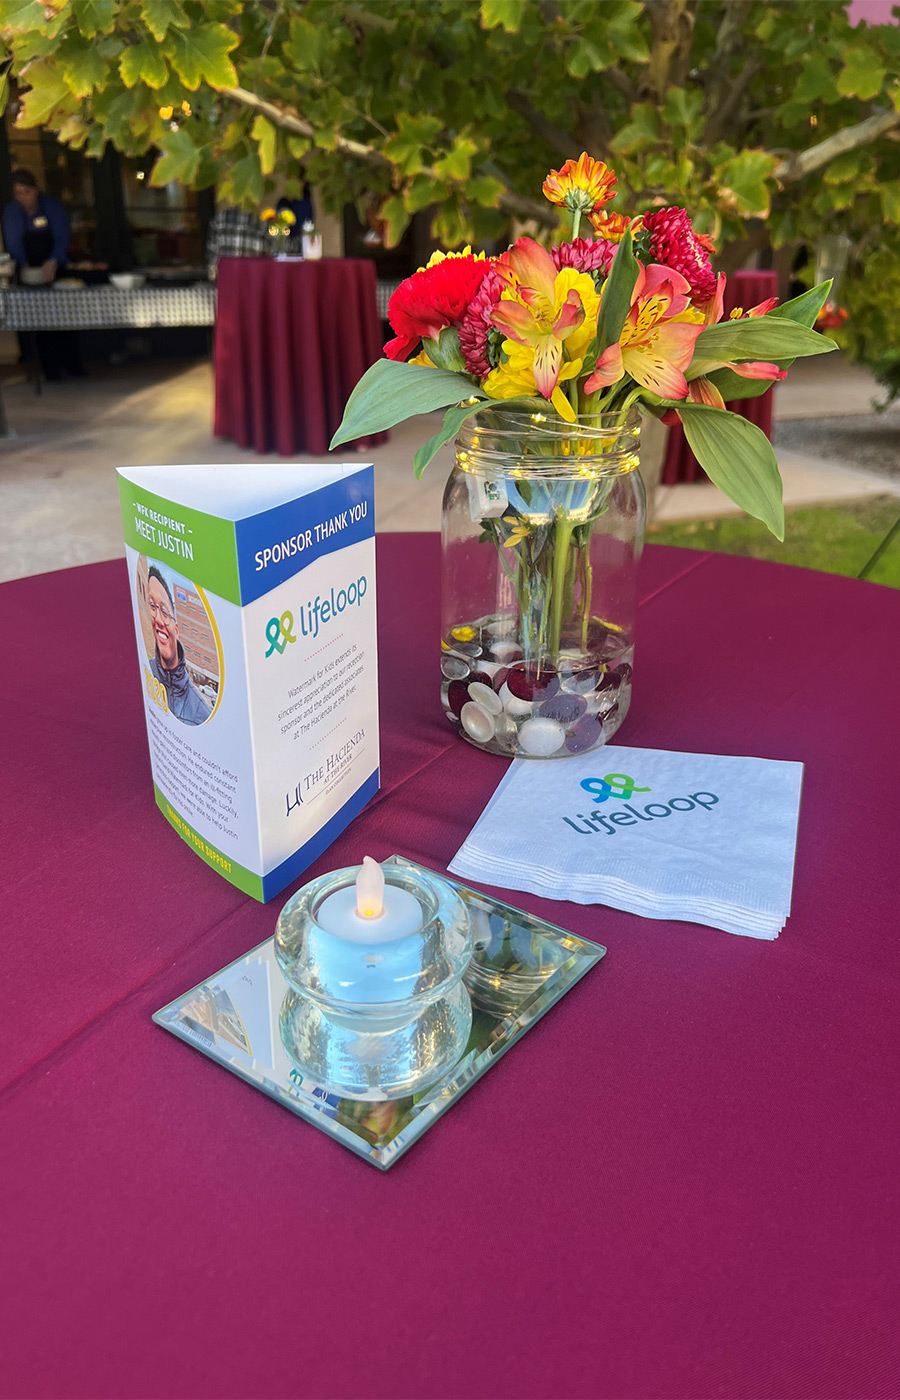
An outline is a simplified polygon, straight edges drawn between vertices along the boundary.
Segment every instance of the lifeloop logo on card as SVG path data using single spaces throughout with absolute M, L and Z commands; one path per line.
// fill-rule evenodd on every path
M 293 632 L 294 620 L 292 612 L 286 611 L 279 617 L 273 617 L 267 622 L 265 631 L 266 637 L 270 644 L 264 656 L 267 658 L 277 652 L 283 654 L 288 643 L 295 643 L 297 639 Z
M 623 807 L 605 816 L 595 812 L 561 819 L 579 834 L 598 834 L 601 830 L 612 835 L 616 834 L 616 828 L 636 825 L 640 821 L 650 821 L 667 818 L 677 812 L 688 812 L 700 808 L 708 810 L 719 802 L 718 795 L 703 791 L 686 796 L 669 798 L 667 802 L 652 802 L 640 809 L 627 801 L 636 793 L 648 793 L 653 790 L 648 786 L 640 786 L 630 775 L 611 773 L 601 778 L 588 778 L 580 781 L 580 787 L 592 795 L 595 804 L 604 803 L 614 797 L 623 801 Z

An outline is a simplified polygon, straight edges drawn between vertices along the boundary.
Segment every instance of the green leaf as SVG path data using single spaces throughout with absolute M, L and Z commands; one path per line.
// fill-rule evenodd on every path
M 664 120 L 669 126 L 690 127 L 700 114 L 703 107 L 703 98 L 701 93 L 674 86 L 667 91 L 666 102 L 661 114 Z
M 90 129 L 81 114 L 72 114 L 63 124 L 57 133 L 57 138 L 61 143 L 69 146 L 74 149 L 79 149 L 85 142 L 89 134 Z
M 427 207 L 440 201 L 447 193 L 446 185 L 425 174 L 415 176 L 403 197 L 404 209 L 410 213 L 416 213 Z
M 228 55 L 239 44 L 239 36 L 220 23 L 203 23 L 185 32 L 178 29 L 171 29 L 166 47 L 173 65 L 188 90 L 196 90 L 204 79 L 213 88 L 230 88 L 238 85 L 237 73 Z
M 500 197 L 504 192 L 506 188 L 505 184 L 500 180 L 490 176 L 478 176 L 469 180 L 465 188 L 466 197 L 483 207 L 498 208 Z
M 763 319 L 778 318 L 786 319 L 807 327 L 813 327 L 818 316 L 827 301 L 832 285 L 831 278 L 770 310 Z
M 190 185 L 197 174 L 200 163 L 201 154 L 185 127 L 180 127 L 177 131 L 166 134 L 165 146 L 151 173 L 149 182 L 151 186 L 161 187 L 173 182 Z
M 299 16 L 291 17 L 289 32 L 290 37 L 283 47 L 285 55 L 290 61 L 293 68 L 301 72 L 313 71 L 320 67 L 323 55 L 327 51 L 328 37 L 326 30 Z
M 466 419 L 485 408 L 482 400 L 474 404 L 468 404 L 447 409 L 440 430 L 418 448 L 414 456 L 414 467 L 416 478 L 421 480 L 425 470 L 438 451 L 455 436 Z
M 312 143 L 309 138 L 297 134 L 289 133 L 286 138 L 286 142 L 289 152 L 296 160 L 300 160 L 310 151 Z
M 36 0 L 5 0 L 0 9 L 0 27 L 7 33 L 29 33 L 42 30 L 48 21 L 45 6 Z
M 155 39 L 160 42 L 164 39 L 169 27 L 184 28 L 188 26 L 188 18 L 179 0 L 141 0 L 141 11 L 145 23 Z
M 24 128 L 47 124 L 54 111 L 62 104 L 72 102 L 71 93 L 58 67 L 51 60 L 34 60 L 21 71 L 20 82 L 30 83 L 30 89 L 24 93 L 22 106 L 15 125 Z
M 394 196 L 386 201 L 381 207 L 380 215 L 387 225 L 385 237 L 386 247 L 396 247 L 409 223 L 409 215 L 403 200 L 400 196 Z
M 612 143 L 615 150 L 627 154 L 643 149 L 659 140 L 659 128 L 656 108 L 650 104 L 645 103 L 636 105 L 631 108 L 631 120 L 624 127 L 620 128 Z
M 145 37 L 136 44 L 127 46 L 122 54 L 119 65 L 119 72 L 125 87 L 132 88 L 141 80 L 150 88 L 156 90 L 163 87 L 168 79 L 168 69 L 158 44 Z
M 770 318 L 786 319 L 808 327 L 813 326 L 828 297 L 832 284 L 829 280 L 770 310 L 762 320 Z M 720 369 L 707 376 L 719 390 L 726 402 L 760 397 L 772 387 L 772 381 L 746 379 L 729 369 Z M 774 358 L 774 362 L 781 370 L 789 370 L 795 361 L 791 358 Z
M 257 141 L 260 167 L 264 175 L 271 174 L 275 168 L 277 136 L 276 129 L 270 121 L 261 114 L 256 116 L 251 128 L 251 136 Z
M 453 327 L 445 327 L 440 331 L 438 339 L 424 337 L 422 344 L 429 357 L 439 369 L 455 372 L 464 372 L 466 367 L 460 348 L 458 331 Z
M 465 376 L 447 371 L 382 359 L 366 371 L 354 389 L 346 406 L 342 422 L 330 444 L 330 450 L 343 443 L 386 430 L 411 417 L 475 398 L 483 400 L 489 397 Z
M 596 337 L 590 352 L 597 358 L 611 345 L 619 340 L 630 308 L 632 295 L 639 272 L 639 266 L 634 256 L 632 235 L 630 229 L 624 234 L 611 265 L 610 271 L 602 290 Z
M 774 450 L 762 430 L 737 414 L 703 405 L 668 401 L 665 406 L 676 408 L 682 420 L 687 441 L 698 461 L 715 485 L 744 511 L 762 521 L 776 538 L 784 540 L 784 516 L 781 479 Z
M 483 0 L 480 7 L 481 27 L 489 30 L 501 25 L 506 33 L 516 33 L 521 25 L 525 10 L 525 0 Z
M 852 96 L 869 101 L 881 92 L 885 82 L 886 70 L 878 61 L 878 53 L 868 46 L 857 46 L 849 49 L 843 54 L 845 65 L 837 78 L 837 91 L 845 96 Z
M 86 38 L 92 38 L 100 34 L 105 34 L 113 31 L 120 6 L 117 0 L 73 0 L 72 8 L 79 31 Z
M 774 360 L 780 357 L 805 357 L 824 353 L 836 348 L 834 342 L 808 327 L 788 319 L 765 316 L 739 320 L 721 322 L 702 331 L 696 339 L 691 369 L 696 361 Z
M 611 65 L 615 59 L 615 51 L 605 42 L 602 48 L 598 48 L 597 44 L 582 38 L 570 50 L 566 65 L 569 74 L 577 79 L 582 79 L 594 71 L 601 71 Z
M 900 224 L 900 180 L 894 180 L 883 183 L 880 188 L 880 194 L 884 221 L 894 225 Z
M 763 150 L 744 150 L 731 159 L 724 162 L 715 172 L 715 178 L 719 187 L 720 198 L 744 217 L 763 217 L 769 213 L 770 194 L 767 182 L 777 162 L 777 157 Z
M 56 57 L 62 70 L 67 86 L 75 97 L 90 97 L 95 88 L 103 88 L 106 84 L 108 76 L 107 66 L 96 45 L 88 43 L 79 36 L 72 36 L 56 47 Z
M 253 151 L 234 164 L 230 171 L 230 190 L 233 201 L 240 206 L 246 208 L 259 204 L 263 194 L 264 182 L 257 154 Z
M 478 149 L 477 143 L 465 137 L 457 137 L 450 152 L 446 156 L 434 162 L 434 168 L 437 174 L 443 178 L 453 178 L 459 180 L 468 180 L 471 170 L 471 157 Z
M 833 71 L 827 58 L 820 54 L 811 54 L 805 59 L 802 70 L 792 95 L 793 101 L 806 107 L 814 101 L 834 102 L 838 96 Z

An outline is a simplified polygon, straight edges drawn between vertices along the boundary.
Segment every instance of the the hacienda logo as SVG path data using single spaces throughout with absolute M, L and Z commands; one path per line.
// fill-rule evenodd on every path
M 581 781 L 580 787 L 593 795 L 594 804 L 605 803 L 612 797 L 623 800 L 623 807 L 604 816 L 599 813 L 577 814 L 577 819 L 563 816 L 562 820 L 580 834 L 598 834 L 601 829 L 612 835 L 616 834 L 616 827 L 636 825 L 638 821 L 648 821 L 665 818 L 676 812 L 688 812 L 700 807 L 707 810 L 719 802 L 717 795 L 703 791 L 686 796 L 670 798 L 667 803 L 655 802 L 645 805 L 641 811 L 627 801 L 637 792 L 646 793 L 651 791 L 650 787 L 638 786 L 636 780 L 625 774 L 611 773 L 602 778 L 591 778 Z
M 345 611 L 349 606 L 360 605 L 367 591 L 367 578 L 363 576 L 336 591 L 332 586 L 325 600 L 318 594 L 314 600 L 300 605 L 299 614 L 300 631 L 304 637 L 317 637 L 321 626 L 325 626 Z M 267 658 L 277 652 L 283 654 L 287 645 L 296 641 L 298 637 L 294 633 L 294 614 L 286 610 L 280 617 L 273 617 L 266 623 L 265 634 L 270 646 L 265 654 Z

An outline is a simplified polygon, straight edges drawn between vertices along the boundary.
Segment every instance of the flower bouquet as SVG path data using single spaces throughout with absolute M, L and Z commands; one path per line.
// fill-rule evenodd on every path
M 782 539 L 784 530 L 781 482 L 773 449 L 761 430 L 728 408 L 728 402 L 757 395 L 784 376 L 794 359 L 836 348 L 812 328 L 829 292 L 827 282 L 778 307 L 773 300 L 723 319 L 725 276 L 712 271 L 710 241 L 696 232 L 686 210 L 667 205 L 630 218 L 608 209 L 617 179 L 604 163 L 585 154 L 546 177 L 542 192 L 561 212 L 563 239 L 549 247 L 523 236 L 501 255 L 439 253 L 394 292 L 387 312 L 396 336 L 355 387 L 331 446 L 382 431 L 414 415 L 445 408 L 442 426 L 414 455 L 417 477 L 445 443 L 457 437 L 457 462 L 445 496 L 444 707 L 472 742 L 497 752 L 555 756 L 602 744 L 622 721 L 630 695 L 634 593 L 633 576 L 643 529 L 643 495 L 636 469 L 640 415 L 682 422 L 689 445 L 715 485 Z
M 260 215 L 260 220 L 267 225 L 266 230 L 269 237 L 273 240 L 275 256 L 282 256 L 286 254 L 288 244 L 292 234 L 292 230 L 296 223 L 296 216 L 291 210 L 286 208 L 280 210 L 270 207 L 263 210 Z

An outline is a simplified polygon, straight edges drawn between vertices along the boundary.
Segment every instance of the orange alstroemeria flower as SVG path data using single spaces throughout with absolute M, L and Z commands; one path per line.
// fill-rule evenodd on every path
M 619 243 L 628 229 L 631 225 L 633 232 L 639 231 L 642 226 L 642 221 L 633 221 L 617 212 L 601 209 L 590 213 L 589 220 L 596 234 L 600 237 L 612 242 Z
M 641 386 L 664 398 L 682 399 L 687 395 L 688 387 L 684 372 L 691 363 L 695 341 L 703 328 L 702 323 L 676 319 L 689 308 L 690 285 L 682 274 L 656 264 L 640 268 L 632 296 L 632 304 L 618 342 L 608 347 L 598 359 L 596 369 L 584 386 L 588 394 L 617 383 L 626 374 Z
M 552 170 L 545 180 L 542 187 L 543 194 L 550 202 L 573 212 L 588 213 L 601 208 L 612 196 L 617 177 L 603 161 L 596 161 L 583 152 L 577 161 L 568 160 L 559 171 Z

